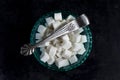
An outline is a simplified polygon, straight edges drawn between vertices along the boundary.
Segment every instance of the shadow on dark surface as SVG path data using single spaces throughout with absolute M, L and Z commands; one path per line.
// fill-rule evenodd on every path
M 18 1 L 12 0 L 1 0 L 0 3 L 0 38 L 1 36 L 0 43 L 0 80 L 34 80 L 32 79 L 39 80 L 89 80 L 119 80 L 120 78 L 120 56 L 119 52 L 120 44 L 120 37 L 119 39 L 120 31 L 119 24 L 120 18 L 119 14 L 120 10 L 120 1 L 118 0 L 114 1 L 110 0 L 70 0 L 71 1 L 65 0 L 42 0 L 16 0 Z M 20 55 L 19 53 L 20 47 L 21 46 L 25 43 L 29 42 L 30 33 L 33 26 L 35 22 L 40 16 L 46 13 L 51 11 L 55 11 L 56 10 L 66 10 L 75 12 L 79 14 L 85 13 L 89 18 L 91 23 L 91 29 L 93 36 L 93 48 L 91 53 L 87 60 L 79 67 L 73 70 L 66 72 L 58 72 L 49 70 L 40 65 L 34 57 L 34 56 L 25 57 Z

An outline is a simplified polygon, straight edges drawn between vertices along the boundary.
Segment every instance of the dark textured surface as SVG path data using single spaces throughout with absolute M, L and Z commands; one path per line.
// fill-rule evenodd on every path
M 119 38 L 120 32 L 120 14 L 120 0 L 59 0 L 8 0 L 0 0 L 0 80 L 119 80 L 120 78 L 120 36 Z M 91 24 L 91 28 L 93 35 L 93 48 L 91 53 L 87 60 L 81 66 L 76 69 L 66 72 L 57 72 L 49 70 L 48 70 L 40 65 L 34 57 L 35 56 L 24 57 L 19 54 L 19 50 L 21 45 L 25 43 L 29 42 L 30 33 L 32 28 L 32 27 L 37 19 L 42 15 L 46 13 L 55 10 L 67 10 L 77 12 L 78 14 L 82 14 L 83 13 L 87 14 L 90 20 Z

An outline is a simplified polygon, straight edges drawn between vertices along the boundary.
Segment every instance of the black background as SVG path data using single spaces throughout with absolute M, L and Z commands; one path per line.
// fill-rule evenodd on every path
M 0 80 L 119 80 L 120 78 L 120 0 L 0 0 Z M 40 16 L 47 13 L 48 12 L 54 11 L 57 10 L 64 10 L 71 11 L 75 12 L 79 14 L 85 13 L 89 18 L 91 23 L 90 26 L 93 36 L 93 48 L 91 53 L 87 60 L 79 67 L 73 70 L 66 72 L 58 72 L 50 70 L 47 69 L 40 65 L 34 57 L 33 55 L 28 57 L 24 57 L 19 54 L 20 48 L 24 43 L 28 43 L 29 41 L 30 33 L 34 24 Z

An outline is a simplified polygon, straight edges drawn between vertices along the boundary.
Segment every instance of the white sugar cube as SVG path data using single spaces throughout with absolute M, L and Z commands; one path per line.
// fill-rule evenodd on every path
M 70 14 L 67 18 L 67 21 L 70 21 L 75 19 L 75 17 L 71 15 Z
M 70 41 L 64 40 L 61 46 L 63 47 L 61 48 L 68 49 L 72 47 L 72 43 Z
M 78 57 L 77 59 L 76 55 L 73 55 L 73 56 L 69 58 L 70 63 L 72 64 L 78 61 Z
M 61 22 L 59 21 L 55 21 L 57 22 L 53 22 L 53 27 L 55 31 L 61 24 Z
M 58 68 L 64 67 L 69 65 L 69 63 L 67 59 L 57 58 L 59 59 L 56 59 L 55 63 Z
M 85 46 L 81 43 L 74 43 L 73 48 L 72 46 L 73 50 L 73 51 L 77 51 L 84 47 Z
M 48 56 L 47 52 L 43 52 L 40 56 L 40 60 L 45 63 L 46 62 L 49 60 L 49 54 Z
M 69 36 L 70 40 L 72 43 L 81 42 L 81 40 L 82 36 L 80 34 L 76 34 L 73 32 L 68 34 L 70 35 Z
M 62 13 L 56 13 L 54 14 L 54 18 L 57 22 L 57 20 L 61 21 L 62 19 Z
M 66 33 L 66 35 L 63 35 L 61 38 L 64 40 L 69 41 L 69 37 Z
M 49 55 L 53 57 L 55 56 L 57 49 L 56 47 L 52 46 L 51 46 L 49 51 Z
M 36 39 L 41 39 L 42 37 L 43 36 L 39 33 L 36 33 L 35 38 Z
M 83 28 L 79 28 L 79 29 L 74 31 L 75 34 L 79 34 L 83 32 L 84 31 Z
M 75 35 L 75 42 L 80 42 L 81 38 L 81 35 Z
M 70 58 L 72 56 L 72 52 L 68 50 L 64 50 L 62 54 L 62 57 L 66 58 Z
M 75 41 L 74 35 L 75 36 L 74 32 L 72 32 L 68 34 L 71 42 L 74 43 Z
M 86 50 L 83 46 L 78 52 L 77 54 L 83 55 Z
M 81 43 L 83 43 L 87 42 L 87 38 L 86 35 L 81 35 Z
M 46 62 L 50 65 L 51 65 L 55 62 L 55 58 L 54 57 L 50 57 L 48 61 Z
M 39 25 L 38 29 L 38 33 L 39 31 L 41 34 L 45 34 L 44 33 L 46 29 L 46 27 L 42 25 Z
M 56 21 L 52 18 L 54 17 L 49 17 L 47 18 L 46 19 L 47 25 L 49 26 Z

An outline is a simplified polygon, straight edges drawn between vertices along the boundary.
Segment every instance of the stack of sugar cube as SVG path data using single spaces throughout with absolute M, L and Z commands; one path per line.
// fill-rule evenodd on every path
M 68 65 L 73 64 L 78 61 L 77 55 L 82 55 L 84 54 L 86 50 L 84 46 L 84 42 L 85 43 L 87 42 L 87 38 L 86 35 L 81 35 L 81 34 L 84 30 L 85 29 L 81 28 L 77 30 L 72 32 L 59 37 L 60 38 L 57 38 L 49 42 L 46 42 L 43 48 L 40 47 L 40 49 L 42 52 L 42 54 L 40 56 L 40 60 L 45 63 L 49 63 L 47 64 L 51 65 L 55 63 L 55 65 L 59 68 L 65 67 L 66 66 L 70 66 Z M 70 15 L 65 19 L 62 18 L 62 14 L 61 12 L 59 13 L 54 13 L 54 18 L 52 17 L 51 16 L 45 19 L 46 21 L 45 25 L 39 25 L 38 29 L 38 33 L 37 31 L 35 38 L 36 38 L 36 43 L 40 41 L 40 39 L 41 41 L 44 35 L 44 37 L 46 36 L 60 27 L 62 26 L 59 26 L 65 23 L 67 23 L 75 19 L 75 17 L 71 15 Z M 52 29 L 54 30 L 49 30 Z

